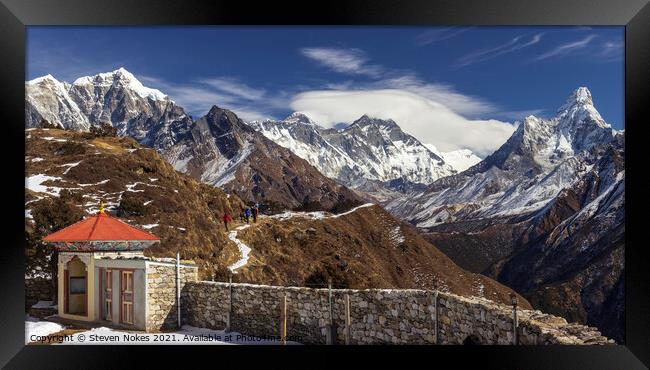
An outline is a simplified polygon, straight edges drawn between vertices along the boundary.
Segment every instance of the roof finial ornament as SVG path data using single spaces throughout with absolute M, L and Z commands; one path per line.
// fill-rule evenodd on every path
M 105 212 L 105 206 L 103 200 L 100 200 L 99 208 L 99 212 L 100 214 L 104 214 Z

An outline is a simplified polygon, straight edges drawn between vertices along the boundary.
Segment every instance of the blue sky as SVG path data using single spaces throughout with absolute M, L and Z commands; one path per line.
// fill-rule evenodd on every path
M 364 113 L 394 119 L 409 133 L 444 150 L 469 148 L 484 156 L 504 141 L 514 129 L 512 123 L 530 114 L 549 118 L 575 88 L 586 85 L 591 91 L 597 108 L 605 120 L 618 130 L 624 127 L 624 29 L 619 27 L 226 27 L 29 27 L 27 35 L 27 80 L 50 73 L 61 81 L 73 82 L 78 77 L 125 67 L 147 86 L 159 89 L 188 110 L 195 117 L 202 115 L 213 105 L 230 108 L 245 119 L 282 118 L 295 110 L 304 111 L 322 125 L 331 126 L 351 121 Z

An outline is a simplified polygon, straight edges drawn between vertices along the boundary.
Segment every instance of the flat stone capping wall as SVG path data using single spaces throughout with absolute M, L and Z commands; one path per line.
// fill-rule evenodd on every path
M 346 295 L 349 295 L 350 323 L 350 344 L 462 344 L 471 342 L 481 344 L 515 344 L 512 307 L 495 303 L 479 297 L 463 297 L 448 293 L 423 290 L 373 289 L 364 290 L 344 289 L 332 289 L 332 316 L 336 329 L 336 343 L 344 343 L 346 336 Z M 307 344 L 325 344 L 330 321 L 329 290 L 298 287 L 286 287 L 201 281 L 185 283 L 182 293 L 184 319 L 189 325 L 215 329 L 227 328 L 248 335 L 277 338 L 280 334 L 282 301 L 287 297 L 287 339 Z M 569 324 L 562 318 L 536 311 L 517 309 L 518 323 L 517 334 L 517 344 L 610 344 L 615 342 L 603 336 L 597 329 L 577 324 Z

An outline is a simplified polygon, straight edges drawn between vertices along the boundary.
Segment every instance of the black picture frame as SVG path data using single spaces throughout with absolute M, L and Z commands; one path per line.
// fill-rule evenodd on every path
M 167 364 L 176 357 L 182 358 L 188 368 L 191 359 L 208 367 L 212 358 L 222 366 L 250 365 L 250 361 L 257 360 L 265 367 L 296 367 L 345 366 L 357 362 L 367 368 L 373 360 L 385 366 L 407 367 L 407 360 L 420 360 L 412 366 L 430 367 L 447 363 L 457 368 L 472 364 L 485 368 L 614 369 L 635 369 L 650 366 L 650 288 L 646 269 L 650 264 L 643 236 L 648 187 L 644 154 L 650 103 L 650 7 L 647 0 L 608 1 L 604 0 L 491 0 L 413 0 L 405 1 L 341 0 L 322 2 L 265 2 L 145 0 L 135 1 L 68 0 L 0 0 L 0 70 L 4 169 L 8 171 L 4 177 L 3 224 L 5 242 L 2 251 L 0 278 L 4 285 L 0 302 L 0 365 L 10 368 L 51 368 L 132 366 L 142 362 L 149 365 L 157 359 Z M 146 347 L 96 346 L 78 346 L 62 347 L 24 345 L 24 236 L 23 231 L 24 191 L 24 130 L 25 26 L 37 25 L 293 25 L 625 25 L 625 105 L 627 202 L 626 211 L 626 337 L 624 345 L 598 347 L 550 346 L 546 347 L 484 346 L 339 347 L 265 348 L 216 348 L 209 346 L 150 346 Z

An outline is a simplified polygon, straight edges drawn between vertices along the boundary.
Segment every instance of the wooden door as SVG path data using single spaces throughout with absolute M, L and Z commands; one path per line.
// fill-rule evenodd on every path
M 105 269 L 103 273 L 104 282 L 103 287 L 103 305 L 102 307 L 103 319 L 110 321 L 112 320 L 112 301 L 113 293 L 112 289 L 113 275 L 113 269 Z
M 134 324 L 133 299 L 134 301 L 134 291 L 133 270 L 121 270 L 120 288 L 121 306 L 121 315 L 120 313 L 121 322 L 127 324 Z

